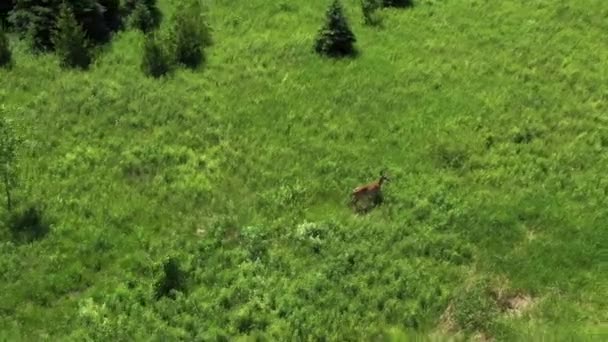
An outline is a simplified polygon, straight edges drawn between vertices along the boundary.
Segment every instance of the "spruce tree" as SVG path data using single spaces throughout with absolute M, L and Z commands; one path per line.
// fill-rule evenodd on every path
M 12 60 L 12 55 L 8 39 L 8 38 L 1 26 L 0 29 L 0 67 L 8 66 L 11 64 Z
M 89 50 L 88 43 L 82 28 L 78 23 L 70 6 L 64 3 L 60 9 L 55 31 L 53 32 L 52 41 L 56 52 L 59 57 L 61 66 L 68 68 L 80 68 L 84 69 L 88 68 L 92 60 Z
M 145 37 L 143 56 L 141 68 L 146 75 L 158 78 L 168 73 L 171 69 L 171 61 L 165 50 L 164 50 L 160 40 L 154 33 L 150 33 Z
M 356 52 L 354 45 L 356 41 L 355 35 L 350 28 L 346 18 L 343 12 L 343 8 L 339 0 L 335 0 L 330 6 L 326 13 L 326 23 L 319 32 L 315 42 L 314 48 L 317 53 L 332 57 L 338 57 L 350 55 L 354 55 Z

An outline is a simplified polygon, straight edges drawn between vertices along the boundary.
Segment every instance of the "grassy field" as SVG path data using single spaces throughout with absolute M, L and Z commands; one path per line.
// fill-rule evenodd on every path
M 62 71 L 54 55 L 31 55 L 23 42 L 11 37 L 15 66 L 0 70 L 0 104 L 25 141 L 19 151 L 19 201 L 41 203 L 52 226 L 47 237 L 29 244 L 13 243 L 6 229 L 0 230 L 0 341 L 34 341 L 229 340 L 246 336 L 272 340 L 352 340 L 393 339 L 608 340 L 608 59 L 608 7 L 604 0 L 558 1 L 418 0 L 414 8 L 384 10 L 384 27 L 363 26 L 358 0 L 343 1 L 361 53 L 356 59 L 328 60 L 312 53 L 312 44 L 330 1 L 209 1 L 209 17 L 215 43 L 208 51 L 207 65 L 195 71 L 180 69 L 161 81 L 143 76 L 140 67 L 143 34 L 131 30 L 118 33 L 112 43 L 100 50 L 90 71 Z M 376 178 L 385 167 L 392 179 L 385 187 L 385 203 L 366 215 L 355 215 L 347 205 L 351 189 Z M 186 288 L 174 299 L 153 297 L 166 258 L 175 257 L 186 274 Z M 159 2 L 165 15 L 169 15 L 177 0 Z

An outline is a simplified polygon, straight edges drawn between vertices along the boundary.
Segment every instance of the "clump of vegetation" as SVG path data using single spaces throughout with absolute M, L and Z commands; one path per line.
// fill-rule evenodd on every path
M 75 20 L 80 24 L 86 35 L 92 42 L 103 43 L 109 41 L 111 34 L 111 27 L 116 27 L 117 5 L 114 0 L 97 1 L 93 0 L 50 0 L 42 2 L 38 0 L 16 0 L 14 8 L 9 16 L 9 20 L 14 26 L 17 32 L 24 38 L 28 39 L 34 49 L 42 51 L 54 50 L 53 33 L 63 7 L 69 7 L 74 14 Z
M 386 7 L 393 7 L 402 8 L 409 7 L 413 6 L 413 0 L 383 0 L 383 5 Z
M 5 33 L 1 26 L 0 27 L 0 67 L 2 67 L 10 65 L 12 61 L 12 54 L 11 52 L 9 43 L 8 38 Z
M 91 55 L 89 49 L 89 45 L 81 26 L 78 23 L 71 8 L 65 4 L 61 7 L 57 21 L 57 25 L 52 38 L 56 53 L 59 57 L 61 66 L 68 68 L 80 68 L 84 69 L 88 68 L 92 61 Z
M 454 318 L 459 327 L 469 332 L 488 332 L 492 327 L 499 312 L 498 305 L 492 293 L 488 280 L 484 278 L 476 280 L 458 293 L 454 301 Z
M 366 25 L 375 26 L 381 24 L 382 19 L 379 14 L 379 11 L 383 5 L 382 0 L 361 0 L 361 6 L 363 17 L 363 23 Z
M 166 50 L 164 48 L 161 39 L 158 35 L 152 33 L 147 35 L 145 39 L 142 63 L 141 68 L 146 75 L 156 78 L 158 78 L 165 75 L 171 71 L 172 61 Z
M 145 33 L 149 32 L 155 28 L 154 23 L 152 19 L 152 14 L 148 8 L 142 3 L 138 3 L 133 11 L 129 17 L 129 26 L 136 29 L 140 30 Z
M 314 48 L 317 53 L 332 57 L 338 57 L 350 55 L 354 55 L 356 52 L 354 45 L 356 42 L 356 38 L 348 23 L 341 4 L 340 0 L 335 0 L 330 6 L 326 13 L 326 22 L 319 32 L 315 42 Z
M 191 68 L 197 68 L 204 60 L 204 48 L 212 44 L 210 30 L 200 1 L 196 0 L 185 3 L 179 6 L 173 19 L 174 24 L 172 32 L 172 36 L 174 40 L 175 58 L 177 62 Z
M 126 11 L 129 13 L 128 18 L 129 26 L 133 28 L 138 29 L 145 33 L 149 32 L 155 29 L 160 25 L 161 17 L 161 13 L 156 4 L 156 0 L 140 0 L 138 1 L 129 1 L 126 5 Z
M 174 258 L 170 258 L 164 262 L 162 275 L 155 287 L 155 297 L 158 299 L 165 296 L 171 298 L 175 298 L 175 291 L 183 292 L 186 288 L 186 274 L 181 268 L 178 260 Z
M 14 240 L 18 242 L 27 243 L 40 239 L 47 235 L 50 230 L 50 226 L 44 217 L 41 209 L 35 205 L 30 205 L 25 208 L 16 210 L 9 214 L 8 225 Z

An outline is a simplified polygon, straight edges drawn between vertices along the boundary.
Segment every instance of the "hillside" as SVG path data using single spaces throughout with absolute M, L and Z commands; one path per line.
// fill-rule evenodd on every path
M 416 338 L 522 340 L 605 340 L 608 336 L 608 63 L 608 5 L 603 0 L 561 1 L 415 0 L 415 7 L 383 9 L 383 26 L 363 26 L 359 0 L 343 0 L 345 12 L 357 40 L 357 57 L 330 60 L 314 53 L 312 47 L 330 1 L 207 1 L 213 40 L 204 65 L 193 71 L 183 67 L 158 80 L 141 72 L 143 33 L 131 29 L 117 32 L 111 42 L 98 49 L 90 70 L 62 70 L 54 54 L 31 54 L 26 43 L 9 34 L 15 65 L 0 69 L 0 113 L 11 121 L 19 137 L 17 203 L 39 203 L 51 228 L 46 236 L 26 244 L 15 240 L 9 232 L 4 205 L 0 233 L 0 341 L 232 340 L 249 336 L 271 341 L 313 340 L 348 341 Z M 376 180 L 384 168 L 390 177 L 384 188 L 384 203 L 366 214 L 355 214 L 347 204 L 353 187 Z M 169 296 L 155 296 L 165 273 L 173 274 L 183 287 Z M 158 5 L 167 19 L 179 0 L 160 0 Z

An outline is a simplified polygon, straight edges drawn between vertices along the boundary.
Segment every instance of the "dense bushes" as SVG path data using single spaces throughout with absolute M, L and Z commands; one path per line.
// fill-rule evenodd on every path
M 25 243 L 31 242 L 42 238 L 47 235 L 50 230 L 50 226 L 44 217 L 40 208 L 34 205 L 31 205 L 24 208 L 18 209 L 11 213 L 10 214 L 8 220 L 8 226 L 12 234 L 13 240 Z
M 361 6 L 363 17 L 363 23 L 367 25 L 376 25 L 380 24 L 381 20 L 380 15 L 379 17 L 378 10 L 383 6 L 382 0 L 361 0 Z
M 2 28 L 0 26 L 0 67 L 9 66 L 12 60 L 12 55 L 8 39 Z
M 205 61 L 204 48 L 212 44 L 211 33 L 205 17 L 205 13 L 200 1 L 194 0 L 188 2 L 178 5 L 169 30 L 166 39 L 159 34 L 148 34 L 144 46 L 142 68 L 145 74 L 157 78 L 166 74 L 172 69 L 174 64 L 178 64 L 190 68 L 196 68 Z M 141 11 L 146 11 L 142 7 Z
M 334 0 L 334 1 L 326 12 L 326 23 L 319 32 L 315 42 L 314 48 L 317 53 L 328 56 L 337 57 L 356 54 L 354 44 L 356 41 L 354 34 L 350 28 L 345 15 L 344 14 L 342 6 L 339 0 Z
M 173 19 L 173 28 L 171 33 L 173 40 L 176 62 L 191 68 L 199 66 L 204 60 L 204 48 L 211 44 L 211 37 L 209 28 L 206 23 L 206 19 L 200 1 L 195 0 L 179 6 Z
M 145 39 L 142 63 L 141 68 L 146 75 L 158 78 L 168 73 L 171 69 L 171 60 L 167 52 L 163 47 L 161 40 L 157 34 L 152 33 L 147 35 Z
M 53 33 L 52 42 L 59 57 L 61 66 L 71 68 L 88 68 L 91 62 L 91 56 L 88 47 L 88 43 L 84 32 L 78 23 L 70 7 L 66 5 L 62 5 L 57 20 L 57 26 Z
M 180 267 L 178 260 L 174 258 L 170 258 L 163 263 L 163 272 L 155 287 L 155 297 L 158 299 L 165 296 L 172 298 L 175 298 L 175 291 L 184 291 L 186 287 L 186 274 Z
M 128 0 L 125 4 L 124 12 L 128 17 L 128 22 L 130 27 L 140 30 L 145 33 L 149 32 L 155 29 L 160 25 L 161 17 L 161 13 L 157 6 L 155 0 Z

